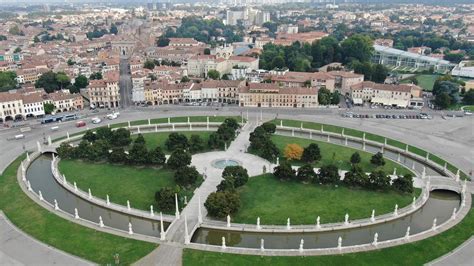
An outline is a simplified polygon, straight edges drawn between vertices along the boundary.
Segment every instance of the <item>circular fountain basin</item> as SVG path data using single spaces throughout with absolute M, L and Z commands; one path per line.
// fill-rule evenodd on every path
M 219 169 L 223 169 L 228 166 L 238 166 L 242 164 L 238 161 L 233 159 L 220 159 L 212 162 L 212 166 Z

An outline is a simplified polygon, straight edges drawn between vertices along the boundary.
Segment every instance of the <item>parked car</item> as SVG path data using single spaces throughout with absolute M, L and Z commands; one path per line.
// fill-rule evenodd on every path
M 101 118 L 95 117 L 93 118 L 91 119 L 93 120 L 91 120 L 93 124 L 98 124 L 103 120 L 99 119 Z

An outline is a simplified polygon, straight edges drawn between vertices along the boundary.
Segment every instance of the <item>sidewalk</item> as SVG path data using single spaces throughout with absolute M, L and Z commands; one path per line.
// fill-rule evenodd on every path
M 0 265 L 70 265 L 93 265 L 92 263 L 66 253 L 55 248 L 47 245 L 27 235 L 11 223 L 1 210 L 0 213 Z

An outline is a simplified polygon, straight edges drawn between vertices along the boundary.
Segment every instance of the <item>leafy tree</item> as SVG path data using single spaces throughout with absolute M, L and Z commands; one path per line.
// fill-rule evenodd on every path
M 75 63 L 70 57 L 67 62 L 68 65 L 71 66 L 75 64 Z
M 89 143 L 88 141 L 83 139 L 78 145 L 74 150 L 74 154 L 75 158 L 79 158 L 86 159 L 88 154 L 88 150 L 90 145 L 90 141 Z
M 272 162 L 274 162 L 279 155 L 280 154 L 279 150 L 273 142 L 269 139 L 265 139 L 264 143 L 261 150 L 260 149 L 259 156 L 261 156 L 263 158 Z
M 79 76 L 75 78 L 75 81 L 74 86 L 80 89 L 82 88 L 86 88 L 89 83 L 87 77 L 83 76 L 84 75 L 79 75 Z
M 354 164 L 359 164 L 361 161 L 361 157 L 359 153 L 358 152 L 354 152 L 351 156 L 350 160 L 351 164 L 356 165 Z
M 129 152 L 129 162 L 132 164 L 148 164 L 149 162 L 148 151 L 144 143 L 138 141 L 138 137 L 134 142 Z
M 150 69 L 151 70 L 155 68 L 155 65 L 154 61 L 150 60 L 146 60 L 144 63 L 144 68 Z
M 225 179 L 231 179 L 233 182 L 235 188 L 242 186 L 246 184 L 249 178 L 249 176 L 247 170 L 241 166 L 227 166 L 224 170 L 221 176 Z
M 320 105 L 329 105 L 331 102 L 331 92 L 327 89 L 324 87 L 322 87 L 318 92 L 318 101 Z
M 135 144 L 141 144 L 145 145 L 146 142 L 142 134 L 138 134 L 136 139 L 134 141 Z
M 365 187 L 368 182 L 368 178 L 364 171 L 363 171 L 361 167 L 360 167 L 356 165 L 352 167 L 350 171 L 346 172 L 343 181 L 344 184 L 355 187 L 356 186 Z
M 96 73 L 92 73 L 89 78 L 91 79 L 89 80 L 99 80 L 103 79 L 102 73 L 100 72 L 94 72 Z
M 94 142 L 97 138 L 96 139 L 96 134 L 92 131 L 91 130 L 87 130 L 83 136 L 82 135 L 82 139 L 87 141 L 90 142 Z
M 96 130 L 96 134 L 95 134 L 97 139 L 100 139 L 105 140 L 109 142 L 113 139 L 114 132 L 108 127 L 101 127 Z
M 66 159 L 70 159 L 74 157 L 74 148 L 68 143 L 64 142 L 60 144 L 60 145 L 57 149 L 58 154 L 61 158 Z
M 305 164 L 298 169 L 297 175 L 297 179 L 303 182 L 308 182 L 316 178 L 316 174 L 311 164 Z
M 54 111 L 55 107 L 54 104 L 50 103 L 43 103 L 43 106 L 45 114 L 50 114 Z
M 173 151 L 167 161 L 167 165 L 172 169 L 176 169 L 175 170 L 188 165 L 191 163 L 191 154 L 181 149 L 176 149 L 178 150 Z
M 368 178 L 367 187 L 371 189 L 387 189 L 390 185 L 390 177 L 384 172 L 380 170 L 379 171 L 375 171 L 370 174 Z
M 322 158 L 320 152 L 319 146 L 315 143 L 311 143 L 308 147 L 304 148 L 303 154 L 302 155 L 301 160 L 307 163 L 311 163 L 319 161 Z
M 177 193 L 178 192 L 174 189 L 170 187 L 164 187 L 155 193 L 155 199 L 157 203 L 157 205 L 160 211 L 169 212 L 175 209 L 175 193 Z
M 169 134 L 168 138 L 165 143 L 166 146 L 169 151 L 174 151 L 172 150 L 180 149 L 185 150 L 189 148 L 189 142 L 187 137 L 183 134 L 175 132 Z
M 157 41 L 157 46 L 160 47 L 164 47 L 168 46 L 170 41 L 169 39 L 162 36 L 160 36 Z
M 318 183 L 325 184 L 334 184 L 339 182 L 340 178 L 337 166 L 333 165 L 334 164 L 328 164 L 330 165 L 325 165 L 320 168 L 318 173 L 317 173 L 315 181 Z
M 5 91 L 12 89 L 14 89 L 17 87 L 17 83 L 16 78 L 17 76 L 15 72 L 11 71 L 0 71 L 0 92 Z
M 467 105 L 474 105 L 474 90 L 472 89 L 468 91 L 464 94 L 463 101 L 463 103 Z
M 217 191 L 226 191 L 235 192 L 235 188 L 234 181 L 235 181 L 232 177 L 228 177 L 230 178 L 224 179 L 222 180 L 217 187 Z
M 223 218 L 227 216 L 227 215 L 231 215 L 237 212 L 240 207 L 240 198 L 238 194 L 234 192 L 226 191 L 219 192 L 214 192 L 209 195 L 204 205 L 205 205 L 209 215 L 213 217 L 219 218 Z
M 203 139 L 198 135 L 192 134 L 194 135 L 191 135 L 189 143 L 189 149 L 191 153 L 195 153 L 201 151 L 205 148 Z
M 116 148 L 112 148 L 112 152 L 109 155 L 109 161 L 113 163 L 124 163 L 128 161 L 127 155 L 122 147 L 118 147 Z
M 393 188 L 401 192 L 410 193 L 412 193 L 414 189 L 413 186 L 413 177 L 411 174 L 407 174 L 403 176 L 398 176 L 397 178 L 393 180 L 393 185 L 392 183 Z
M 461 62 L 464 58 L 465 54 L 463 53 L 448 53 L 444 55 L 444 59 L 457 64 L 457 63 Z
M 111 139 L 111 145 L 119 147 L 128 146 L 132 141 L 129 130 L 124 128 L 120 128 L 114 131 Z
M 154 149 L 150 151 L 149 150 L 149 155 L 148 155 L 150 162 L 151 163 L 155 165 L 164 165 L 166 158 L 164 153 L 161 148 L 159 146 Z
M 4 35 L 0 35 L 0 41 L 6 41 L 7 39 L 8 38 Z
M 220 78 L 220 72 L 216 70 L 212 69 L 210 70 L 209 70 L 207 74 L 208 78 L 215 80 L 221 79 Z
M 188 76 L 183 76 L 180 81 L 181 83 L 185 83 L 190 82 L 190 80 Z
M 443 109 L 447 109 L 452 103 L 452 99 L 448 93 L 444 92 L 441 93 L 436 95 L 435 98 L 434 103 L 438 108 Z
M 19 47 L 16 47 L 14 51 L 14 53 L 19 53 L 23 50 Z
M 370 161 L 373 165 L 377 166 L 381 166 L 385 165 L 385 161 L 383 157 L 383 154 L 381 152 L 377 152 L 376 154 L 372 156 Z
M 374 49 L 373 46 L 373 42 L 369 36 L 360 34 L 356 34 L 344 40 L 341 44 L 342 52 L 346 58 L 345 61 L 346 63 L 353 60 L 357 60 L 361 62 L 366 62 L 370 61 Z
M 285 148 L 284 149 L 284 154 L 286 159 L 289 160 L 300 160 L 302 156 L 303 152 L 303 148 L 300 145 L 296 144 L 287 144 Z
M 53 73 L 55 72 L 49 71 L 40 76 L 38 80 L 36 81 L 35 86 L 37 88 L 42 88 L 48 93 L 54 92 L 55 90 L 59 90 L 66 87 L 70 84 L 70 80 L 68 76 L 63 72 Z
M 373 68 L 373 71 L 371 81 L 378 83 L 384 83 L 385 80 L 388 74 L 388 69 L 384 66 L 380 64 L 375 64 Z
M 220 136 L 220 135 L 215 132 L 214 132 L 210 134 L 208 141 L 208 146 L 213 149 L 218 149 L 224 147 L 225 143 L 223 139 Z
M 17 24 L 13 25 L 11 28 L 10 26 L 9 33 L 12 35 L 24 35 L 24 33 L 22 32 Z
M 56 81 L 58 84 L 60 89 L 62 89 L 66 87 L 66 86 L 70 84 L 70 78 L 63 72 L 59 72 L 57 73 L 56 74 Z
M 209 48 L 205 48 L 204 51 L 204 55 L 210 55 L 211 54 L 211 50 Z
M 276 132 L 276 125 L 272 123 L 268 122 L 266 122 L 262 124 L 262 127 L 266 133 L 271 134 L 272 134 Z
M 199 177 L 199 174 L 195 167 L 193 167 L 186 166 L 178 168 L 174 175 L 174 179 L 177 184 L 186 187 L 188 187 L 196 183 Z
M 118 30 L 117 26 L 113 23 L 112 23 L 109 31 L 111 32 L 109 33 L 116 35 L 118 34 Z
M 292 180 L 296 179 L 296 171 L 292 169 L 292 167 L 290 163 L 286 161 L 283 162 L 279 164 L 281 165 L 275 167 L 274 170 L 274 176 L 281 180 Z

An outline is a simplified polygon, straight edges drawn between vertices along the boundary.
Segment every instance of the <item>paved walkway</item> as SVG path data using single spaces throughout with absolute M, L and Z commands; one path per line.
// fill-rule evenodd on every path
M 256 122 L 249 122 L 242 128 L 240 133 L 237 137 L 231 144 L 226 151 L 211 152 L 194 155 L 191 164 L 196 167 L 199 172 L 207 177 L 200 187 L 196 190 L 194 195 L 180 215 L 180 219 L 172 223 L 167 231 L 166 240 L 172 242 L 185 243 L 185 219 L 187 222 L 189 238 L 192 231 L 198 224 L 199 202 L 201 206 L 202 217 L 206 217 L 207 211 L 203 205 L 209 195 L 216 190 L 216 186 L 222 181 L 221 177 L 223 169 L 219 169 L 212 166 L 212 162 L 217 159 L 231 159 L 236 160 L 248 171 L 250 176 L 262 174 L 264 165 L 268 170 L 273 166 L 271 163 L 259 157 L 246 153 L 246 149 L 249 145 L 249 136 L 256 126 Z M 181 265 L 182 248 L 176 247 L 170 243 L 168 244 L 160 245 L 157 249 L 138 262 L 137 265 L 146 265 L 150 263 L 156 265 Z
M 93 265 L 93 264 L 84 260 L 68 254 L 53 247 L 47 245 L 27 235 L 14 226 L 4 215 L 0 210 L 0 243 L 1 247 L 0 254 L 0 265 L 63 265 Z
M 474 236 L 473 236 L 453 251 L 441 257 L 436 260 L 429 263 L 426 265 L 433 266 L 453 266 L 451 265 L 463 266 L 474 265 Z

